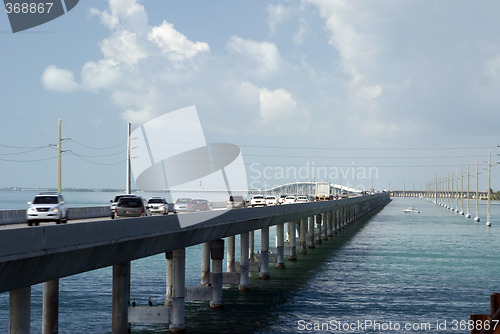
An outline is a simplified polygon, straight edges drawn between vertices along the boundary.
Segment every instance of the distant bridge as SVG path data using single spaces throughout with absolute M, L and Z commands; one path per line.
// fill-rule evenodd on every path
M 414 190 L 410 191 L 406 190 L 390 190 L 391 197 L 421 197 L 436 198 L 436 192 L 434 191 Z M 437 194 L 438 198 L 467 198 L 467 192 L 456 191 L 450 192 L 452 191 L 438 191 Z M 489 192 L 485 191 L 479 191 L 478 194 L 479 198 L 486 198 Z M 468 196 L 471 200 L 476 198 L 476 191 L 470 191 Z
M 304 182 L 294 182 L 276 186 L 272 187 L 268 189 L 257 189 L 249 190 L 250 195 L 251 194 L 282 195 L 282 194 L 297 195 L 313 196 L 317 194 L 318 187 L 328 184 L 329 188 L 329 194 L 334 196 L 339 195 L 343 192 L 346 192 L 350 194 L 358 194 L 362 193 L 362 190 L 346 186 L 324 182 L 302 181 Z

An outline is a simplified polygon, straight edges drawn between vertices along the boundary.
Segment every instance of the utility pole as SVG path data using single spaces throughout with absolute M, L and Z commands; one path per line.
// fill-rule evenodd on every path
M 61 167 L 62 145 L 61 126 L 61 119 L 59 119 L 58 122 L 58 146 L 57 144 L 58 152 L 58 192 L 61 193 L 62 191 L 62 165 Z
M 127 151 L 126 180 L 126 194 L 130 194 L 131 192 L 131 146 L 130 148 L 131 141 L 131 137 L 130 139 L 131 133 L 131 123 L 128 123 L 127 136 Z
M 486 226 L 491 226 L 490 217 L 490 211 L 491 191 L 491 148 L 489 151 L 488 170 L 488 188 L 487 207 L 487 217 Z

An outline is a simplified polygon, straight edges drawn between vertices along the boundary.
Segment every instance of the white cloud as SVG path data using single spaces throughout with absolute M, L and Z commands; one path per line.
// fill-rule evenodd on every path
M 361 97 L 371 100 L 380 97 L 383 92 L 383 85 L 379 84 L 375 85 L 371 83 L 370 76 L 377 68 L 377 60 L 378 50 L 376 37 L 368 33 L 364 33 L 358 30 L 357 26 L 353 24 L 355 17 L 363 17 L 366 21 L 370 16 L 354 3 L 341 0 L 308 0 L 308 2 L 317 6 L 320 10 L 320 14 L 325 20 L 326 24 L 326 28 L 330 33 L 330 37 L 329 44 L 335 47 L 338 52 L 340 59 L 340 63 L 344 72 L 350 77 L 349 86 L 351 90 L 351 96 L 357 99 Z
M 210 49 L 207 43 L 201 42 L 193 42 L 188 40 L 186 36 L 174 29 L 173 24 L 164 21 L 161 25 L 153 28 L 147 38 L 161 48 L 162 54 L 167 56 L 170 60 L 181 60 L 193 57 L 199 53 L 204 52 L 209 52 Z
M 110 38 L 104 39 L 101 43 L 101 51 L 106 58 L 114 59 L 119 62 L 122 62 L 130 66 L 137 64 L 142 59 L 147 58 L 147 55 L 145 51 L 141 49 L 137 42 L 137 38 L 136 34 L 127 30 L 122 30 L 113 34 Z
M 94 8 L 90 8 L 90 14 L 100 17 L 102 23 L 110 29 L 116 29 L 120 26 L 124 27 L 128 27 L 128 29 L 133 29 L 137 31 L 141 30 L 147 27 L 147 15 L 143 6 L 139 4 L 136 0 L 109 0 L 108 10 L 100 11 Z
M 44 71 L 41 78 L 42 83 L 45 89 L 61 92 L 71 92 L 75 91 L 79 89 L 79 85 L 75 80 L 73 72 L 69 70 L 57 68 L 56 66 L 50 64 Z
M 119 81 L 122 76 L 122 73 L 119 67 L 119 63 L 117 61 L 110 59 L 102 59 L 97 62 L 88 61 L 82 68 L 81 73 L 81 82 L 83 87 L 89 90 L 93 90 L 106 89 L 114 88 Z
M 227 46 L 230 52 L 239 55 L 253 63 L 248 65 L 252 73 L 265 77 L 271 75 L 279 70 L 281 62 L 279 51 L 275 44 L 268 42 L 256 42 L 258 41 L 244 39 L 233 35 L 228 41 Z M 257 65 L 256 69 L 253 65 Z
M 291 18 L 291 10 L 281 4 L 274 5 L 270 4 L 267 7 L 268 19 L 268 23 L 269 29 L 272 35 L 276 34 L 276 30 L 279 25 L 287 21 Z
M 283 89 L 270 90 L 264 87 L 259 89 L 260 117 L 262 124 L 267 125 L 271 125 L 276 130 L 287 128 L 303 129 L 305 125 L 309 122 L 309 114 L 299 109 L 297 101 L 294 98 L 291 93 Z

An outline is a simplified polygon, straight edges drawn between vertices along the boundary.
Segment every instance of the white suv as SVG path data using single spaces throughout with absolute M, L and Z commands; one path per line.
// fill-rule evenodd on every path
M 63 195 L 57 192 L 43 192 L 35 196 L 33 202 L 27 202 L 30 206 L 27 211 L 28 226 L 32 226 L 34 223 L 37 227 L 41 221 L 54 221 L 58 224 L 68 221 L 68 210 Z

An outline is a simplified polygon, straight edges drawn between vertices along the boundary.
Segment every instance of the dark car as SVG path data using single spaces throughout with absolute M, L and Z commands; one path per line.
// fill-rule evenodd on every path
M 211 207 L 208 201 L 203 199 L 193 199 L 191 202 L 191 207 L 190 205 L 189 211 L 207 211 L 211 210 Z
M 116 195 L 114 199 L 110 200 L 111 205 L 110 206 L 110 215 L 111 219 L 113 219 L 115 215 L 116 207 L 117 203 L 121 197 L 137 197 L 136 195 L 130 194 L 118 194 L 120 195 Z
M 116 206 L 114 216 L 115 218 L 122 217 L 133 217 L 152 216 L 145 201 L 142 197 L 136 196 L 127 196 L 119 199 Z
M 235 208 L 241 208 L 246 206 L 246 201 L 244 197 L 242 196 L 230 196 L 227 202 L 227 207 L 228 209 Z

